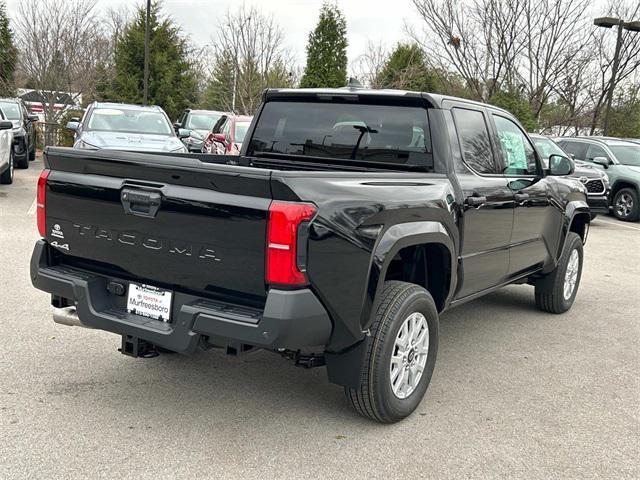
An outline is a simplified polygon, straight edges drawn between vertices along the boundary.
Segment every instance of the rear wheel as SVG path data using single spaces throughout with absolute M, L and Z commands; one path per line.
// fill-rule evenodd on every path
M 640 205 L 637 191 L 631 188 L 623 188 L 616 193 L 613 203 L 613 211 L 616 218 L 623 221 L 637 221 L 640 216 Z
M 373 420 L 385 423 L 396 422 L 410 415 L 420 403 L 428 387 L 436 361 L 438 341 L 438 313 L 434 302 L 428 291 L 418 285 L 397 281 L 389 281 L 384 284 L 382 296 L 374 321 L 370 328 L 371 336 L 363 365 L 359 387 L 355 389 L 345 387 L 346 397 L 360 414 Z
M 9 157 L 9 166 L 0 176 L 0 184 L 12 184 L 14 176 L 14 160 L 13 153 L 11 150 Z
M 29 161 L 34 161 L 36 157 L 36 149 L 35 142 L 33 142 L 30 146 L 29 153 L 28 157 Z
M 583 245 L 582 240 L 578 234 L 570 232 L 566 239 L 562 255 L 555 270 L 536 282 L 535 287 L 535 298 L 536 304 L 541 310 L 552 313 L 563 313 L 569 310 L 575 301 L 581 277 L 583 258 Z
M 593 213 L 591 213 L 590 216 L 590 220 L 592 221 L 597 218 L 598 215 Z

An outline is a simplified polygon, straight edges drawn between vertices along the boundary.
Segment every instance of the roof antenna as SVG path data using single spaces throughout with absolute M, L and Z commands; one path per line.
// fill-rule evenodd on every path
M 354 77 L 350 77 L 347 83 L 346 87 L 349 88 L 363 88 L 363 85 Z

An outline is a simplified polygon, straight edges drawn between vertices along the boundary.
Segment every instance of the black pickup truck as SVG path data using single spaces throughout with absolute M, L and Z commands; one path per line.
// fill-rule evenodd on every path
M 31 261 L 32 283 L 52 295 L 56 322 L 106 330 L 122 336 L 122 354 L 148 356 L 164 351 L 189 353 L 200 347 L 219 347 L 234 355 L 260 348 L 277 352 L 305 367 L 326 365 L 329 381 L 344 386 L 347 398 L 359 413 L 377 421 L 392 422 L 408 416 L 420 402 L 432 377 L 438 344 L 438 314 L 508 284 L 533 284 L 538 308 L 557 314 L 570 309 L 578 289 L 590 216 L 583 185 L 563 176 L 572 173 L 572 160 L 554 155 L 545 171 L 528 136 L 509 113 L 483 104 L 425 93 L 348 88 L 324 90 L 267 90 L 239 156 L 179 155 L 49 148 L 38 184 L 37 214 L 39 235 Z

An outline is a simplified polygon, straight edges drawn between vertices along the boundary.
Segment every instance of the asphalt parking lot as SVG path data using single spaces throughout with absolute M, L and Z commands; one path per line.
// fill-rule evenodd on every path
M 34 195 L 41 162 L 37 160 L 28 171 L 16 170 L 15 184 L 0 186 L 0 351 L 2 362 L 0 381 L 0 478 L 424 478 L 640 478 L 640 224 L 624 224 L 610 217 L 594 220 L 585 252 L 585 267 L 576 303 L 569 313 L 556 317 L 536 310 L 531 286 L 512 286 L 442 315 L 439 357 L 432 383 L 417 413 L 397 425 L 380 426 L 357 416 L 349 407 L 340 388 L 327 383 L 324 369 L 301 370 L 272 353 L 260 352 L 234 359 L 211 350 L 191 357 L 165 355 L 152 359 L 131 359 L 118 353 L 119 337 L 107 333 L 53 324 L 48 295 L 32 288 L 28 273 L 30 255 L 36 236 Z

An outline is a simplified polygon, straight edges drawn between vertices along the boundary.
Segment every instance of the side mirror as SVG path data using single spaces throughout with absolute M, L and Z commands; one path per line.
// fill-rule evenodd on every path
M 13 127 L 12 121 L 0 120 L 0 130 L 11 130 Z
M 178 132 L 179 129 L 183 127 L 182 126 L 179 122 L 175 122 L 174 124 L 173 122 L 173 126 L 176 132 Z
M 606 169 L 608 169 L 609 165 L 611 165 L 611 160 L 605 157 L 595 157 L 594 159 L 593 157 L 593 162 L 605 168 Z
M 70 120 L 70 122 L 78 122 L 78 123 L 80 122 L 80 118 L 78 117 L 71 117 Z
M 187 137 L 191 136 L 191 131 L 187 129 L 179 128 L 177 130 L 177 134 L 180 139 L 189 138 Z
M 79 122 L 75 121 L 71 120 L 73 121 L 69 121 L 66 125 L 66 128 L 72 131 L 76 132 L 79 128 Z
M 561 155 L 554 154 L 549 157 L 549 171 L 550 175 L 555 176 L 561 176 L 570 175 L 575 172 L 575 168 L 573 160 Z
M 226 134 L 222 133 L 215 133 L 213 134 L 212 135 L 212 139 L 213 141 L 225 144 L 227 143 L 227 138 Z
M 39 119 L 38 115 L 33 114 L 29 114 L 27 117 L 27 120 L 30 122 L 38 122 L 39 120 Z

